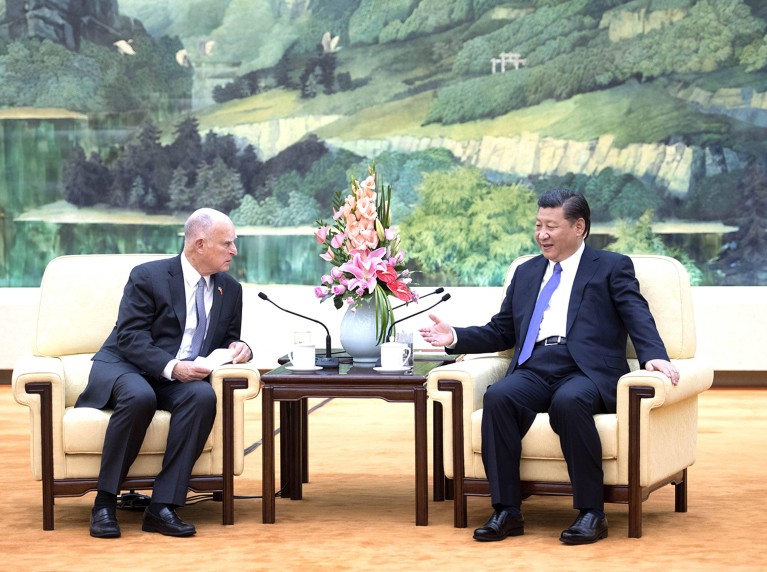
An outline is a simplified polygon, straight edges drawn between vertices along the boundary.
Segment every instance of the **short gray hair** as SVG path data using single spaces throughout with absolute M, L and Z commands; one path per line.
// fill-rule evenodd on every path
M 187 220 L 184 226 L 184 237 L 186 241 L 195 240 L 199 235 L 207 236 L 214 225 L 227 216 L 222 213 L 214 209 L 208 208 L 201 208 L 192 213 Z

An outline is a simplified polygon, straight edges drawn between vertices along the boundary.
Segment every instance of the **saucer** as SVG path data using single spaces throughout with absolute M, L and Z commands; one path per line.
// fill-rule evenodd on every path
M 410 366 L 406 366 L 395 368 L 387 368 L 377 366 L 372 369 L 380 373 L 402 373 L 410 371 L 413 368 Z
M 290 365 L 285 366 L 286 369 L 297 373 L 310 373 L 324 369 L 320 366 L 313 366 L 309 368 L 300 368 Z

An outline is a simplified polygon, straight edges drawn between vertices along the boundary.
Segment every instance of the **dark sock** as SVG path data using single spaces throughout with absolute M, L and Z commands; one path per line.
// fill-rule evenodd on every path
M 117 499 L 117 495 L 104 491 L 98 490 L 97 493 L 94 504 L 94 510 L 98 510 L 103 508 L 107 508 L 116 509 Z
M 595 514 L 599 519 L 603 519 L 605 518 L 605 514 L 604 510 L 598 509 L 580 509 L 580 513 L 584 514 L 589 512 Z
M 519 517 L 521 514 L 521 509 L 518 507 L 504 505 L 500 504 L 493 504 L 493 507 L 496 512 L 506 511 L 510 513 L 512 517 Z
M 150 512 L 156 516 L 159 516 L 162 509 L 167 507 L 174 511 L 176 505 L 166 504 L 167 503 L 150 502 L 149 507 Z

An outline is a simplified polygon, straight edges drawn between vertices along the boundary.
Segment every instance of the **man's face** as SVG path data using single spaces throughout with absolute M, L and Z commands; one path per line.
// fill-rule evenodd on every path
M 233 224 L 229 221 L 223 221 L 214 225 L 208 237 L 200 240 L 202 240 L 200 263 L 204 270 L 199 273 L 206 275 L 212 274 L 218 272 L 228 272 L 233 257 L 237 255 L 237 248 L 235 244 L 236 236 Z
M 555 262 L 560 262 L 566 259 L 577 251 L 583 239 L 585 227 L 585 221 L 581 218 L 572 223 L 565 218 L 562 206 L 555 208 L 539 208 L 535 228 L 535 238 L 545 258 Z

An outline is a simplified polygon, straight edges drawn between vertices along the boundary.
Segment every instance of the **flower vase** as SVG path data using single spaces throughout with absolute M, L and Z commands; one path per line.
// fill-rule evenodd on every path
M 376 320 L 376 304 L 374 299 L 360 301 L 356 305 L 348 307 L 340 326 L 340 342 L 345 351 L 352 357 L 354 366 L 371 368 L 376 365 L 380 357 L 380 348 L 377 343 Z

